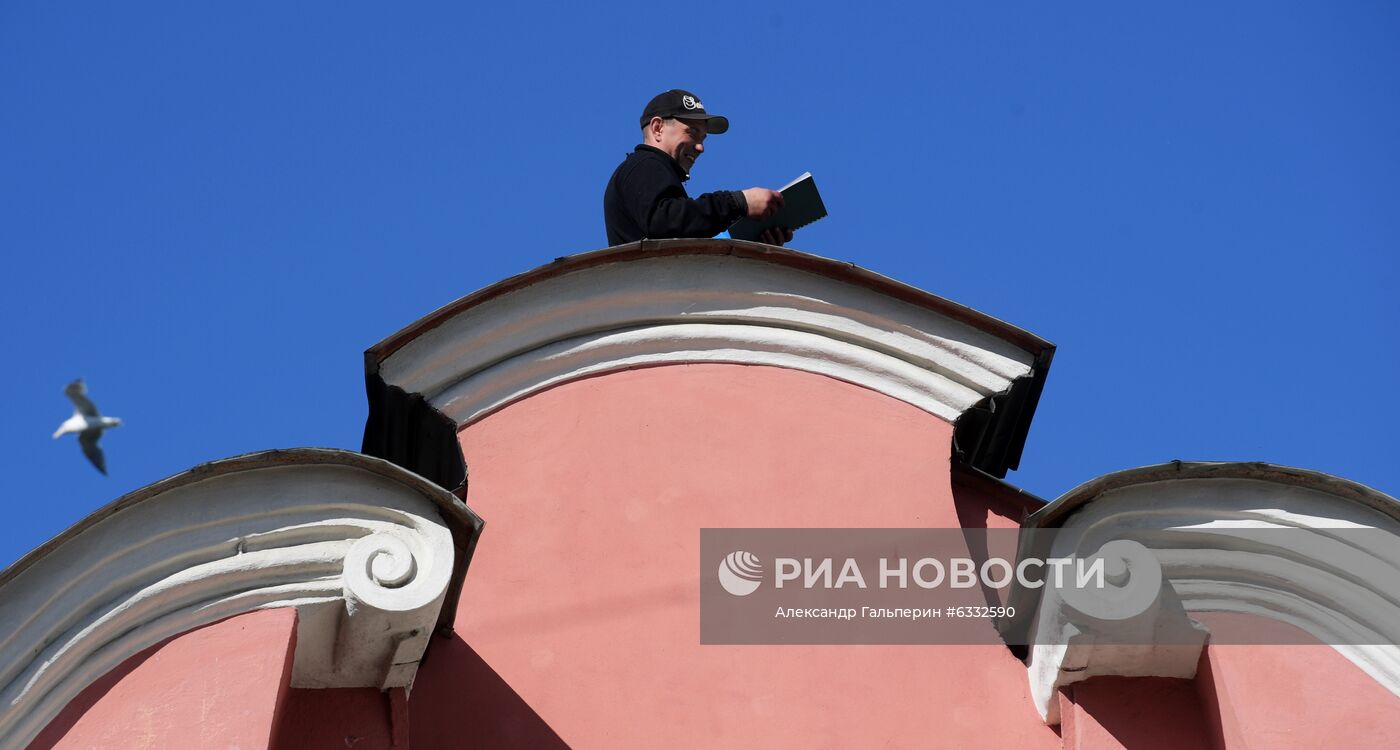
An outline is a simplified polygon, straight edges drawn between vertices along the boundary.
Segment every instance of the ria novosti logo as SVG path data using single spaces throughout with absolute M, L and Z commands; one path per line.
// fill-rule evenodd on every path
M 763 568 L 760 559 L 751 553 L 743 551 L 735 551 L 727 555 L 720 563 L 718 570 L 718 576 L 721 586 L 730 594 L 736 596 L 745 596 L 754 592 L 762 582 Z
M 981 562 L 967 557 L 951 557 L 946 561 L 933 557 L 920 558 L 911 565 L 909 558 L 878 558 L 878 576 L 871 580 L 856 558 L 795 558 L 778 557 L 774 559 L 774 590 L 792 588 L 837 590 L 849 587 L 853 589 L 908 589 L 911 585 L 923 589 L 970 589 L 979 585 L 996 589 L 1006 588 L 1016 582 L 1027 589 L 1039 589 L 1051 580 L 1055 589 L 1065 589 L 1072 573 L 1075 588 L 1106 589 L 1105 557 L 1102 551 L 1090 557 L 1042 558 L 1028 557 L 1018 560 L 990 557 Z M 729 553 L 719 563 L 718 578 L 723 588 L 733 596 L 746 596 L 756 591 L 762 582 L 764 571 L 761 559 L 752 553 L 740 550 Z M 1124 543 L 1116 540 L 1105 545 L 1104 549 Z

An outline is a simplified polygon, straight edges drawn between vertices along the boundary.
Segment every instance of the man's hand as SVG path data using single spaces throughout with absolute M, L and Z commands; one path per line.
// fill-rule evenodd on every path
M 753 219 L 763 219 L 767 218 L 777 211 L 783 204 L 784 200 L 781 193 L 765 188 L 754 187 L 742 191 L 747 205 L 747 217 Z
M 781 227 L 772 227 L 762 232 L 759 237 L 760 241 L 766 244 L 781 246 L 792 239 L 794 235 L 792 230 Z

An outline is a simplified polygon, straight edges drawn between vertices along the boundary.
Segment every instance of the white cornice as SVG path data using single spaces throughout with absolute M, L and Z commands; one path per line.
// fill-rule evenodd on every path
M 1052 548 L 1039 550 L 1034 556 L 1088 555 L 1114 539 L 1141 546 L 1142 555 L 1113 554 L 1124 579 L 1104 592 L 1042 590 L 1029 666 L 1032 692 L 1043 715 L 1055 722 L 1054 692 L 1061 686 L 1097 675 L 1192 677 L 1200 645 L 1184 619 L 1192 613 L 1229 612 L 1274 620 L 1292 626 L 1333 647 L 1392 693 L 1400 696 L 1400 546 L 1400 503 L 1374 490 L 1319 473 L 1259 464 L 1167 464 L 1109 475 L 1070 492 L 1030 518 L 1027 526 L 1057 526 Z
M 987 396 L 1007 392 L 1015 381 L 1031 376 L 1040 351 L 1026 348 L 1029 335 L 967 309 L 863 272 L 847 271 L 848 279 L 806 269 L 841 265 L 791 252 L 752 257 L 716 252 L 686 254 L 668 253 L 601 256 L 551 274 L 548 268 L 498 293 L 477 295 L 429 317 L 431 322 L 396 338 L 381 357 L 378 371 L 385 383 L 419 395 L 460 426 L 540 390 L 591 375 L 660 364 L 723 363 L 768 365 L 812 372 L 868 387 L 951 421 Z
M 299 625 L 292 681 L 298 687 L 409 686 L 453 581 L 453 528 L 472 516 L 453 495 L 387 462 L 342 451 L 301 449 L 252 454 L 204 465 L 121 498 L 0 573 L 0 748 L 21 748 L 84 688 L 132 655 L 173 636 L 251 610 L 295 606 Z

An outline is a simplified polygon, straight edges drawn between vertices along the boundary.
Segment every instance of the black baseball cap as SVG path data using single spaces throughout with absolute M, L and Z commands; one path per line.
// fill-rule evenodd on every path
M 729 124 L 726 117 L 706 113 L 703 104 L 697 96 L 690 92 L 678 89 L 672 89 L 656 96 L 648 103 L 641 117 L 641 126 L 645 128 L 653 117 L 674 118 L 689 120 L 706 120 L 708 124 L 707 133 L 713 135 L 721 134 L 727 131 Z

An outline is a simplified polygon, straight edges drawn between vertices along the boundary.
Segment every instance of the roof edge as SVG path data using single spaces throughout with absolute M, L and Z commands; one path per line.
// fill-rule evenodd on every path
M 1025 528 L 1053 528 L 1079 509 L 1103 494 L 1126 487 L 1170 480 L 1214 479 L 1247 479 L 1317 490 L 1384 513 L 1400 521 L 1400 501 L 1366 485 L 1319 471 L 1259 462 L 1195 462 L 1174 461 L 1109 473 L 1088 481 L 1066 492 L 1026 519 Z
M 457 423 L 433 407 L 422 395 L 385 382 L 380 367 L 408 344 L 479 305 L 545 281 L 587 269 L 645 259 L 690 256 L 725 256 L 762 261 L 866 290 L 925 310 L 995 338 L 1031 356 L 1030 374 L 1017 379 L 1005 391 L 991 395 L 959 416 L 955 423 L 956 456 L 999 479 L 1018 466 L 1055 350 L 1054 345 L 1024 330 L 976 310 L 855 265 L 794 250 L 753 242 L 734 240 L 669 239 L 647 240 L 568 256 L 492 284 L 438 308 L 369 348 L 365 353 L 366 392 L 370 407 L 361 450 L 367 454 L 385 458 L 420 474 L 464 497 L 468 470 L 454 436 Z
M 367 361 L 382 361 L 414 339 L 462 311 L 515 290 L 554 276 L 603 265 L 647 258 L 689 255 L 729 255 L 775 263 L 875 290 L 897 299 L 927 308 L 1008 342 L 1036 356 L 1055 346 L 1025 330 L 974 309 L 853 264 L 791 249 L 747 241 L 722 239 L 665 239 L 647 240 L 560 257 L 552 262 L 496 282 L 442 306 L 387 337 L 367 350 Z
M 417 491 L 437 506 L 450 526 L 456 525 L 474 537 L 479 534 L 485 522 L 459 498 L 433 482 L 384 459 L 347 450 L 332 448 L 301 447 L 251 452 L 206 462 L 132 491 L 108 503 L 26 554 L 0 572 L 0 587 L 14 578 L 52 551 L 89 528 L 127 508 L 164 493 L 211 478 L 246 471 L 283 466 L 314 465 L 337 465 L 361 469 L 401 483 Z

